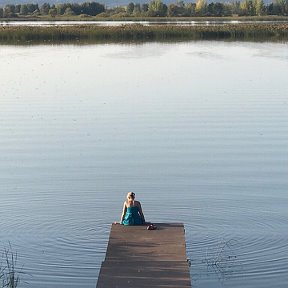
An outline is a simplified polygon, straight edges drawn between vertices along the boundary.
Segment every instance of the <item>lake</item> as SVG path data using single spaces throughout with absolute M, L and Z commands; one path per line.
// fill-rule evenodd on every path
M 187 255 L 191 262 L 192 287 L 204 288 L 221 287 L 285 288 L 288 282 L 288 100 L 288 43 L 270 43 L 197 41 L 184 43 L 111 44 L 94 45 L 0 46 L 1 67 L 0 130 L 0 250 L 9 248 L 9 242 L 18 256 L 21 282 L 19 287 L 43 288 L 68 287 L 95 287 L 101 263 L 104 259 L 111 223 L 119 219 L 127 191 L 134 191 L 137 199 L 141 201 L 146 220 L 154 222 L 184 222 L 186 231 Z

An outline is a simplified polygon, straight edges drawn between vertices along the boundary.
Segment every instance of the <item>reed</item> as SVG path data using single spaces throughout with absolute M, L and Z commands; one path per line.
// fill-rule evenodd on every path
M 17 271 L 17 253 L 13 252 L 10 242 L 9 245 L 9 249 L 5 249 L 3 255 L 4 260 L 0 265 L 0 281 L 1 288 L 7 287 L 8 288 L 17 288 L 20 281 L 19 274 L 20 272 Z
M 166 25 L 158 25 L 144 26 L 139 24 L 116 26 L 112 27 L 91 25 L 56 26 L 48 27 L 40 26 L 36 27 L 20 26 L 16 27 L 10 26 L 4 26 L 0 27 L 0 43 L 4 44 L 47 43 L 78 42 L 82 43 L 115 42 L 169 41 L 206 40 L 238 40 L 261 41 L 271 41 L 275 40 L 288 41 L 288 23 L 254 23 L 250 24 L 244 23 L 242 24 L 229 24 L 210 26 L 188 26 Z
M 226 241 L 222 240 L 218 247 L 214 247 L 211 251 L 206 250 L 206 258 L 202 262 L 207 265 L 207 271 L 214 272 L 217 276 L 219 280 L 223 281 L 233 275 L 240 268 L 241 264 L 238 260 L 234 250 L 235 246 L 239 244 L 236 240 L 232 239 Z

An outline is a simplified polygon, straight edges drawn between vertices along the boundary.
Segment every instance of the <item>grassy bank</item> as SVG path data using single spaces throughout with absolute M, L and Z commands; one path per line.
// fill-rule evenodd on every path
M 104 27 L 93 25 L 58 26 L 46 27 L 19 27 L 5 26 L 0 27 L 0 43 L 5 44 L 45 43 L 65 43 L 69 42 L 90 43 L 108 42 L 155 41 L 173 41 L 196 40 L 235 40 L 268 41 L 288 41 L 288 23 L 276 23 L 272 24 L 266 23 L 262 24 L 231 24 L 211 26 L 187 26 L 165 25 L 145 26 L 137 24 L 133 25 L 126 25 L 115 27 Z

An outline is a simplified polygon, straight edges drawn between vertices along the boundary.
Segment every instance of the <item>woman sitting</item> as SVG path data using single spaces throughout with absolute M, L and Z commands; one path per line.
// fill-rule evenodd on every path
M 141 206 L 140 202 L 135 200 L 135 193 L 133 192 L 128 192 L 127 196 L 127 200 L 124 202 L 123 209 L 121 217 L 120 224 L 125 225 L 140 225 L 145 224 L 145 219 Z

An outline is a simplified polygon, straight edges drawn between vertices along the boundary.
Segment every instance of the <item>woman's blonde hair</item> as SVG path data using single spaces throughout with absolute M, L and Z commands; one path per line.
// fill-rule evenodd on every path
M 134 201 L 135 197 L 135 193 L 133 192 L 128 192 L 127 197 L 127 198 L 131 197 Z

